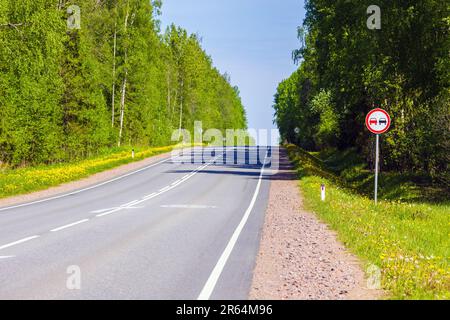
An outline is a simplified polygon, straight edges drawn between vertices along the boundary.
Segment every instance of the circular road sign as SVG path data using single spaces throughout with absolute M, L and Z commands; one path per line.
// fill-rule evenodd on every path
M 370 131 L 375 134 L 381 134 L 386 132 L 389 130 L 391 123 L 391 118 L 388 113 L 384 110 L 379 108 L 372 110 L 367 114 L 366 119 L 366 125 L 369 131 Z

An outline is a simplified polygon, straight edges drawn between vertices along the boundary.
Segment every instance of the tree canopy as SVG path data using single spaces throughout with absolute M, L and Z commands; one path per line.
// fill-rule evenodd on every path
M 192 130 L 195 120 L 202 121 L 204 128 L 246 128 L 246 116 L 237 89 L 230 84 L 229 78 L 214 67 L 212 60 L 203 50 L 198 36 L 189 34 L 180 27 L 172 26 L 162 33 L 158 18 L 161 13 L 161 1 L 137 0 L 79 0 L 75 1 L 55 0 L 1 0 L 0 5 L 0 161 L 16 165 L 59 162 L 89 156 L 102 148 L 124 145 L 156 146 L 170 144 L 172 131 L 181 127 Z M 67 22 L 74 14 L 68 9 L 73 4 L 81 9 L 80 28 L 69 28 Z
M 310 150 L 321 150 L 325 148 L 357 148 L 371 163 L 374 137 L 365 129 L 364 119 L 368 111 L 375 107 L 385 108 L 393 118 L 391 130 L 382 136 L 383 168 L 407 172 L 422 172 L 449 183 L 450 129 L 450 36 L 450 9 L 447 2 L 430 0 L 400 1 L 381 0 L 376 3 L 381 9 L 381 29 L 370 30 L 367 26 L 367 10 L 372 1 L 336 0 L 307 0 L 306 5 L 307 14 L 303 26 L 299 28 L 299 37 L 303 45 L 293 53 L 294 58 L 301 66 L 291 77 L 280 84 L 275 97 L 275 120 L 284 139 Z

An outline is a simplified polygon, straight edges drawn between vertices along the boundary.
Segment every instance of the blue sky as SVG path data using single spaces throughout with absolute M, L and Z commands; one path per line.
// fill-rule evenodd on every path
M 172 23 L 180 26 L 192 33 L 197 33 L 202 39 L 202 46 L 212 58 L 215 66 L 223 73 L 227 72 L 231 77 L 232 84 L 239 86 L 243 103 L 246 108 L 250 128 L 260 129 L 267 128 L 273 128 L 273 99 L 278 83 L 289 76 L 296 68 L 291 59 L 291 52 L 300 45 L 296 37 L 297 26 L 302 24 L 305 12 L 303 0 L 284 0 L 278 1 L 270 0 L 163 0 L 163 4 L 161 21 L 163 29 Z

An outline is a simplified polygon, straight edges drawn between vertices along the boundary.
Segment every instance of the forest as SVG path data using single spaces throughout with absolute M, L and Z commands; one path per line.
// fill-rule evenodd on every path
M 0 162 L 14 167 L 41 164 L 61 163 L 94 155 L 103 149 L 121 146 L 162 146 L 171 144 L 172 131 L 182 128 L 193 130 L 194 120 L 203 121 L 203 128 L 234 129 L 245 129 L 247 121 L 238 88 L 231 85 L 229 76 L 214 67 L 211 57 L 202 49 L 200 37 L 174 25 L 162 31 L 160 19 L 162 4 L 159 0 L 78 0 L 74 1 L 56 0 L 0 0 Z
M 389 132 L 381 136 L 381 169 L 406 174 L 418 174 L 431 177 L 433 181 L 450 186 L 449 162 L 450 148 L 450 7 L 448 1 L 421 0 L 376 1 L 381 10 L 381 29 L 368 29 L 367 22 L 369 16 L 367 9 L 374 1 L 338 0 L 307 0 L 306 5 L 306 18 L 303 25 L 298 28 L 300 47 L 293 52 L 293 59 L 300 67 L 289 78 L 280 83 L 275 96 L 275 120 L 283 140 L 297 145 L 309 151 L 321 151 L 329 149 L 344 150 L 354 149 L 366 159 L 370 167 L 374 167 L 374 137 L 365 127 L 365 117 L 368 111 L 377 106 L 386 109 L 392 117 L 392 125 Z

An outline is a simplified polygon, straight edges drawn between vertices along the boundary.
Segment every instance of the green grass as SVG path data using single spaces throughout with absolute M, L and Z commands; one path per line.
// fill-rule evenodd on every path
M 378 191 L 380 199 L 413 203 L 445 203 L 450 204 L 450 190 L 444 186 L 433 184 L 431 178 L 423 175 L 407 173 L 389 172 L 385 172 L 382 170 L 379 176 L 379 189 Z M 367 162 L 362 159 L 354 149 L 349 149 L 342 152 L 334 150 L 329 150 L 318 153 L 311 153 L 311 155 L 321 161 L 328 170 L 338 177 L 338 181 L 341 185 L 350 189 L 362 195 L 373 197 L 374 189 L 374 176 L 373 171 L 367 168 Z
M 290 144 L 287 149 L 298 170 L 300 187 L 304 196 L 306 206 L 337 231 L 340 239 L 348 248 L 362 259 L 366 266 L 375 265 L 382 269 L 382 286 L 388 293 L 388 298 L 397 299 L 450 299 L 450 207 L 447 195 L 436 199 L 435 194 L 428 191 L 431 186 L 425 185 L 421 188 L 420 184 L 398 174 L 390 174 L 379 183 L 388 183 L 381 192 L 383 200 L 376 206 L 370 198 L 369 191 L 373 178 L 353 152 L 343 153 L 329 152 L 325 154 L 310 154 Z M 320 186 L 323 182 L 327 188 L 326 202 L 320 200 Z M 436 188 L 445 194 L 446 189 Z M 421 190 L 423 195 L 423 202 L 420 197 Z M 396 200 L 397 196 L 403 200 Z
M 32 192 L 42 190 L 65 183 L 81 179 L 96 173 L 117 167 L 121 165 L 140 160 L 173 150 L 174 146 L 165 146 L 167 147 L 149 148 L 135 148 L 135 158 L 131 158 L 131 147 L 126 147 L 103 150 L 101 155 L 87 159 L 70 163 L 30 167 L 14 169 L 5 167 L 0 168 L 0 199 L 8 197 Z

